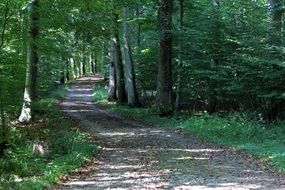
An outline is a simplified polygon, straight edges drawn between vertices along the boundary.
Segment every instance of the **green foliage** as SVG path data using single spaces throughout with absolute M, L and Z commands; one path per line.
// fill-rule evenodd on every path
M 64 94 L 65 90 L 63 87 L 47 98 L 42 100 L 36 104 L 38 111 L 45 113 L 45 115 L 37 118 L 41 122 L 28 126 L 25 128 L 9 128 L 8 139 L 8 147 L 5 151 L 5 155 L 0 158 L 0 189 L 43 189 L 57 181 L 61 174 L 65 174 L 80 166 L 89 159 L 96 149 L 96 146 L 91 141 L 89 136 L 76 129 L 74 123 L 67 120 L 63 117 L 55 107 L 55 101 Z M 45 153 L 43 155 L 32 152 L 35 144 L 40 144 L 44 149 Z
M 94 89 L 93 97 L 97 103 L 98 102 L 108 102 L 106 101 L 107 99 L 108 94 L 107 89 L 107 84 L 106 86 L 105 82 L 101 82 L 103 83 L 99 83 L 95 84 Z
M 181 102 L 188 105 L 191 109 L 203 110 L 205 109 L 210 110 L 210 106 L 215 105 L 215 111 L 228 111 L 239 110 L 244 111 L 248 110 L 255 111 L 256 115 L 261 114 L 264 120 L 272 120 L 277 117 L 284 118 L 284 97 L 282 97 L 284 90 L 284 66 L 281 57 L 283 57 L 283 44 L 281 43 L 276 46 L 269 42 L 270 35 L 277 32 L 272 28 L 268 27 L 270 20 L 266 2 L 262 1 L 222 1 L 219 7 L 214 7 L 210 1 L 196 1 L 191 3 L 190 9 L 185 9 L 185 25 L 183 31 L 175 30 L 175 46 L 178 46 L 178 42 L 182 40 L 183 50 L 183 64 L 181 69 L 182 81 L 182 98 Z M 178 57 L 178 51 L 175 51 L 175 57 Z M 176 67 L 176 72 L 180 69 Z M 185 6 L 189 5 L 186 1 Z
M 144 104 L 150 106 L 152 111 L 145 109 L 128 108 L 123 106 L 116 107 L 114 103 L 107 102 L 105 98 L 107 94 L 105 84 L 95 86 L 94 99 L 101 105 L 129 116 L 142 117 L 156 123 L 178 127 L 191 131 L 208 140 L 241 148 L 266 157 L 284 170 L 282 135 L 284 134 L 283 124 L 266 127 L 262 123 L 285 118 L 285 89 L 284 40 L 277 43 L 272 40 L 279 37 L 284 30 L 284 22 L 282 22 L 282 30 L 277 31 L 268 13 L 267 1 L 239 1 L 233 0 L 221 1 L 220 7 L 215 7 L 210 0 L 185 1 L 184 28 L 179 27 L 178 1 L 175 1 L 173 20 L 173 81 L 168 81 L 178 85 L 178 73 L 181 77 L 181 98 L 180 103 L 184 109 L 176 114 L 177 120 L 170 118 L 160 118 L 150 113 L 158 113 L 155 107 L 151 107 L 155 102 L 157 66 L 157 2 L 148 0 L 132 1 L 128 0 L 100 1 L 85 0 L 80 3 L 74 0 L 58 1 L 40 1 L 40 35 L 37 41 L 39 58 L 39 65 L 37 85 L 37 93 L 39 101 L 32 105 L 38 114 L 36 118 L 47 117 L 51 119 L 39 132 L 32 127 L 26 131 L 7 127 L 7 123 L 16 119 L 19 114 L 23 98 L 27 49 L 26 42 L 28 24 L 27 1 L 21 0 L 4 0 L 0 5 L 0 119 L 0 148 L 9 145 L 5 150 L 5 155 L 0 162 L 1 182 L 11 182 L 12 188 L 25 189 L 38 189 L 55 180 L 61 171 L 66 171 L 69 166 L 60 166 L 60 162 L 72 163 L 70 168 L 75 167 L 77 161 L 86 156 L 89 149 L 87 137 L 78 132 L 62 126 L 71 125 L 63 120 L 53 106 L 56 100 L 52 98 L 41 99 L 57 88 L 62 73 L 73 79 L 83 76 L 82 64 L 86 64 L 86 74 L 90 74 L 90 61 L 96 62 L 98 71 L 106 73 L 109 61 L 108 50 L 110 36 L 114 33 L 113 18 L 115 13 L 119 15 L 119 24 L 121 24 L 121 8 L 127 5 L 130 9 L 131 36 L 139 94 Z M 44 141 L 51 150 L 46 156 L 34 156 L 31 151 L 34 143 Z M 198 111 L 204 112 L 205 109 L 216 113 L 212 115 L 192 116 Z M 29 178 L 21 184 L 12 182 L 23 177 Z M 249 112 L 252 114 L 236 114 L 228 115 L 234 111 Z M 177 64 L 179 56 L 184 60 L 182 66 Z M 60 98 L 66 90 L 62 89 L 56 96 Z M 41 177 L 34 179 L 31 176 L 38 173 Z M 229 117 L 219 118 L 216 112 Z M 182 52 L 178 51 L 181 44 Z M 86 151 L 82 155 L 79 151 Z
M 97 104 L 113 111 L 118 112 L 127 117 L 138 119 L 143 119 L 157 125 L 180 129 L 184 131 L 190 132 L 205 140 L 243 150 L 262 158 L 264 160 L 264 164 L 269 164 L 275 167 L 279 172 L 285 172 L 284 145 L 284 137 L 285 133 L 284 122 L 267 125 L 260 123 L 253 113 L 239 113 L 237 112 L 230 114 L 225 117 L 221 117 L 217 115 L 210 115 L 206 112 L 197 114 L 199 113 L 192 114 L 188 112 L 177 114 L 177 118 L 171 117 L 169 118 L 163 117 L 153 114 L 151 110 L 146 108 L 130 108 L 126 106 L 117 105 L 113 103 L 109 103 L 106 101 L 102 101 L 102 98 L 108 99 L 106 94 L 104 97 L 100 96 L 101 100 L 97 101 L 97 92 L 101 93 L 105 93 L 106 89 L 97 87 L 94 93 L 94 97 Z
M 241 115 L 241 114 L 236 113 L 224 118 L 219 117 L 213 115 L 211 116 L 207 114 L 200 116 L 196 116 L 181 122 L 177 127 L 182 129 L 188 131 L 192 132 L 202 138 L 213 142 L 234 147 L 240 149 L 248 151 L 248 152 L 265 159 L 269 164 L 273 164 L 278 171 L 285 172 L 284 156 L 282 156 L 285 150 L 283 137 L 285 132 L 284 127 L 284 123 L 275 124 L 275 125 L 266 126 L 255 121 L 250 120 L 247 116 L 248 114 Z

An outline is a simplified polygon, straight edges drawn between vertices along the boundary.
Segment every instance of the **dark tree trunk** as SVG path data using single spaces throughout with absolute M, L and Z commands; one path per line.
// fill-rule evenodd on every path
M 82 75 L 85 76 L 86 74 L 86 67 L 87 63 L 86 48 L 86 44 L 82 45 L 85 47 L 83 47 L 82 56 Z
M 70 63 L 68 58 L 66 61 L 66 81 L 70 81 Z
M 137 54 L 140 55 L 141 51 L 141 26 L 140 22 L 138 22 L 137 27 Z M 136 12 L 136 16 L 139 17 L 140 15 L 140 8 L 138 4 L 137 3 Z
M 35 101 L 36 97 L 36 81 L 37 77 L 38 59 L 38 46 L 36 41 L 38 37 L 39 33 L 39 14 L 38 10 L 39 6 L 39 0 L 30 0 L 29 3 L 28 7 L 29 17 L 29 28 L 27 44 L 27 58 L 26 79 L 25 84 L 24 101 L 21 114 L 19 118 L 20 123 L 21 122 L 27 122 L 33 119 L 33 110 L 31 104 Z
M 173 1 L 171 0 L 158 0 L 158 19 L 159 49 L 158 71 L 157 82 L 157 97 L 156 102 L 158 110 L 161 115 L 170 115 L 173 109 L 172 104 L 172 71 L 171 67 L 172 55 L 172 33 L 171 33 Z
M 96 64 L 94 55 L 95 54 L 91 53 L 91 66 L 92 74 L 95 74 L 96 72 L 96 65 L 94 64 Z
M 182 59 L 183 51 L 182 43 L 183 39 L 182 38 L 183 34 L 182 34 L 184 23 L 184 0 L 179 0 L 179 29 L 181 34 L 180 35 L 178 47 L 179 51 L 178 60 L 178 70 L 177 81 L 176 92 L 175 109 L 176 111 L 180 110 L 181 92 L 182 94 L 181 85 L 181 74 L 183 63 L 183 57 Z
M 283 4 L 282 0 L 268 0 L 270 7 L 270 11 L 269 13 L 271 17 L 271 26 L 274 32 L 270 35 L 270 42 L 274 44 L 274 45 L 278 45 L 281 44 L 282 40 L 282 22 L 283 8 Z
M 284 28 L 282 28 L 282 19 L 284 10 L 283 5 L 283 0 L 268 0 L 269 6 L 269 16 L 271 17 L 270 28 L 271 30 L 268 36 L 269 44 L 272 45 L 272 50 L 270 54 L 268 55 L 270 59 L 275 59 L 281 62 L 284 58 L 284 56 L 282 56 L 282 53 L 279 53 L 281 48 L 283 48 L 283 42 L 284 42 L 282 33 L 283 33 Z M 270 106 L 267 106 L 265 118 L 269 121 L 271 121 L 277 118 L 279 113 L 280 108 L 283 103 L 283 106 L 285 102 L 284 100 L 280 102 L 276 103 L 276 100 L 269 99 L 265 102 Z
M 114 31 L 114 36 L 113 36 L 111 41 L 112 51 L 114 51 L 115 63 L 116 78 L 117 96 L 117 102 L 120 104 L 125 104 L 126 100 L 125 82 L 124 79 L 124 71 L 123 67 L 121 50 L 120 43 L 119 34 L 118 15 L 114 14 L 114 26 L 115 24 Z
M 219 65 L 221 57 L 220 50 L 218 46 L 220 43 L 221 45 L 220 38 L 221 40 L 220 21 L 220 0 L 214 0 L 212 1 L 213 7 L 213 15 L 212 22 L 213 26 L 211 29 L 213 34 L 212 38 L 214 46 L 212 48 L 212 61 L 210 67 L 210 68 L 214 73 L 218 72 L 217 70 L 217 66 Z M 212 91 L 210 95 L 209 96 L 209 101 L 208 110 L 211 114 L 212 113 L 216 112 L 217 108 L 218 101 L 217 97 L 218 95 L 216 90 L 217 88 L 217 82 L 215 79 L 211 79 L 210 83 L 209 81 L 210 90 Z
M 94 54 L 93 61 L 94 69 L 94 73 L 97 73 L 98 72 L 97 65 L 97 58 L 95 52 Z
M 105 48 L 104 41 L 101 45 L 101 60 L 100 71 L 98 71 L 104 74 L 104 70 L 105 58 Z M 106 77 L 105 75 L 104 77 Z

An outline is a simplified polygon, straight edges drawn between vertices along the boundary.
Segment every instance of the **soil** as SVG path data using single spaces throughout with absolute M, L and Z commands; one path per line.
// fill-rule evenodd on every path
M 90 163 L 83 167 L 78 169 L 69 176 L 62 177 L 62 181 L 57 184 L 53 189 L 76 189 L 80 190 L 97 189 L 159 189 L 224 190 L 236 189 L 234 190 L 255 189 L 273 190 L 285 189 L 285 180 L 283 176 L 270 171 L 262 166 L 255 160 L 250 158 L 241 152 L 222 147 L 209 143 L 205 142 L 190 134 L 186 134 L 164 127 L 156 126 L 140 121 L 124 117 L 118 114 L 103 109 L 97 106 L 92 99 L 93 87 L 96 82 L 101 80 L 100 76 L 97 75 L 83 78 L 70 85 L 68 92 L 63 100 L 60 104 L 60 108 L 67 116 L 76 121 L 94 137 L 96 143 L 102 147 L 101 151 L 95 154 L 94 158 Z

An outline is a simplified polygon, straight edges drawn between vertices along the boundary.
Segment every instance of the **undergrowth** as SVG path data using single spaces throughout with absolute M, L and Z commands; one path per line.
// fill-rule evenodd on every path
M 105 87 L 98 85 L 95 86 L 95 91 L 93 95 L 95 101 L 99 105 L 110 110 L 118 112 L 125 116 L 138 118 L 146 120 L 152 123 L 174 128 L 182 129 L 182 130 L 190 132 L 205 140 L 219 144 L 228 146 L 245 151 L 260 158 L 263 162 L 263 163 L 274 167 L 277 171 L 285 173 L 285 142 L 284 138 L 285 134 L 285 123 L 281 122 L 268 125 L 263 124 L 250 118 L 248 113 L 232 113 L 225 117 L 221 117 L 217 115 L 210 115 L 206 113 L 198 114 L 189 114 L 188 117 L 183 114 L 179 114 L 175 117 L 163 118 L 156 115 L 151 112 L 151 109 L 143 108 L 130 108 L 126 106 L 116 105 L 116 103 L 108 102 L 107 99 L 107 92 Z
M 65 89 L 62 88 L 52 94 L 48 97 L 41 100 L 34 105 L 39 115 L 37 115 L 35 122 L 26 125 L 22 127 L 9 127 L 8 143 L 8 147 L 5 151 L 3 157 L 0 157 L 0 190 L 9 189 L 33 190 L 44 189 L 54 183 L 63 175 L 81 166 L 84 162 L 88 161 L 96 148 L 92 143 L 88 135 L 81 132 L 77 129 L 74 123 L 64 118 L 55 106 L 56 101 L 64 95 Z M 44 152 L 43 154 L 37 153 L 33 150 L 36 146 L 40 146 Z

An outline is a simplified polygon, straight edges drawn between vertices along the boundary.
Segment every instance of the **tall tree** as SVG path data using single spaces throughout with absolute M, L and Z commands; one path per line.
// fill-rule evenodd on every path
M 111 48 L 114 54 L 114 58 L 116 77 L 117 98 L 117 102 L 120 104 L 125 104 L 126 100 L 125 80 L 124 79 L 124 70 L 122 60 L 121 48 L 119 35 L 119 31 L 118 14 L 114 13 L 113 16 L 113 35 L 111 39 Z
M 213 74 L 210 78 L 209 86 L 210 86 L 211 93 L 209 97 L 209 102 L 208 111 L 213 114 L 216 110 L 217 106 L 217 97 L 218 99 L 217 90 L 217 82 L 214 75 L 216 74 L 217 73 L 217 69 L 221 61 L 220 62 L 221 56 L 220 52 L 221 40 L 221 31 L 220 10 L 220 0 L 212 0 L 213 10 L 211 24 L 211 35 L 210 37 L 212 41 L 211 44 L 212 44 L 210 52 L 211 56 L 210 70 L 211 70 Z
M 97 73 L 97 65 L 96 54 L 97 53 L 93 52 L 91 54 L 91 63 L 92 73 L 95 74 Z
M 141 25 L 140 21 L 138 21 L 137 26 L 137 54 L 139 55 L 141 51 Z M 140 6 L 138 2 L 136 5 L 136 9 L 135 13 L 138 19 L 140 16 Z
M 114 52 L 115 53 L 112 49 L 112 47 L 111 45 L 110 58 L 109 75 L 109 79 L 108 96 L 108 101 L 115 101 L 117 99 L 116 94 L 116 80 L 115 63 L 114 65 L 115 60 L 115 56 Z
M 175 109 L 178 110 L 180 109 L 181 89 L 181 73 L 183 62 L 183 57 L 182 59 L 183 53 L 183 49 L 182 44 L 183 40 L 182 38 L 183 34 L 184 18 L 184 0 L 179 0 L 179 32 L 180 36 L 178 44 L 179 53 L 178 54 L 178 71 L 176 91 Z
M 84 39 L 83 43 L 82 58 L 82 75 L 85 76 L 86 74 L 86 67 L 88 58 L 86 54 L 87 54 L 87 49 L 86 44 Z
M 281 37 L 282 27 L 282 16 L 284 11 L 283 8 L 283 1 L 281 0 L 268 0 L 269 6 L 269 11 L 271 18 L 271 26 L 274 32 L 270 35 L 270 41 L 276 45 L 277 45 L 281 43 L 282 35 Z
M 66 59 L 65 61 L 66 65 L 65 72 L 65 77 L 67 82 L 70 81 L 70 66 L 71 68 L 70 64 L 69 59 Z
M 38 57 L 38 48 L 37 41 L 39 33 L 39 0 L 30 0 L 29 3 L 28 7 L 29 17 L 29 29 L 27 41 L 27 59 L 26 78 L 24 96 L 24 102 L 22 108 L 21 114 L 19 118 L 20 123 L 21 122 L 27 122 L 33 119 L 33 110 L 31 104 L 35 101 L 36 97 L 36 85 L 37 71 L 39 58 Z
M 125 20 L 123 23 L 124 35 L 124 46 L 125 68 L 125 72 L 127 95 L 127 102 L 129 106 L 139 106 L 140 104 L 137 92 L 135 76 L 134 65 L 132 56 L 132 52 L 130 38 L 130 33 L 129 24 L 127 20 L 129 16 L 128 13 L 128 9 L 127 7 L 123 7 L 123 16 Z
M 158 33 L 159 37 L 158 41 L 159 45 L 158 49 L 159 49 L 158 71 L 157 80 L 157 97 L 156 102 L 159 113 L 163 115 L 167 115 L 171 113 L 173 108 L 172 107 L 172 70 L 171 66 L 172 58 L 172 31 L 171 33 L 172 25 L 172 18 L 173 0 L 158 0 Z

